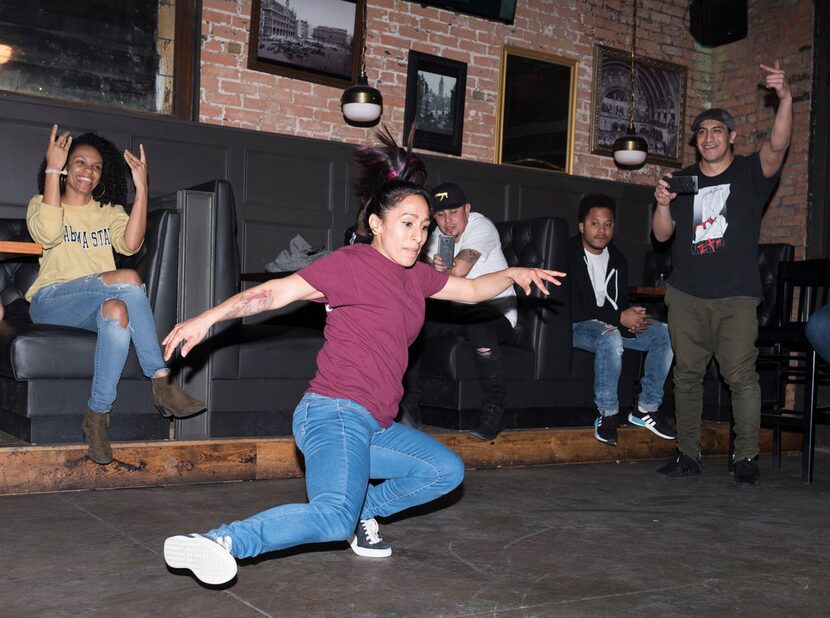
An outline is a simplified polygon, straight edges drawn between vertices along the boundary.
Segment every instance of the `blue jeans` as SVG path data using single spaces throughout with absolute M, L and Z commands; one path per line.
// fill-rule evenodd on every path
M 305 458 L 308 503 L 282 505 L 209 531 L 208 537 L 231 536 L 232 554 L 240 559 L 301 544 L 345 540 L 352 535 L 359 520 L 392 515 L 411 507 L 429 502 L 453 490 L 463 480 L 463 462 L 453 451 L 429 436 L 415 429 L 396 423 L 384 430 L 364 406 L 346 399 L 334 399 L 308 391 L 296 408 L 293 419 L 293 432 L 296 443 Z M 384 479 L 379 485 L 370 484 L 369 479 Z
M 619 413 L 619 404 L 617 390 L 621 371 L 623 350 L 630 349 L 647 352 L 638 400 L 638 406 L 642 411 L 651 412 L 657 411 L 662 403 L 664 386 L 673 358 L 673 354 L 667 324 L 654 320 L 643 333 L 636 334 L 632 339 L 622 337 L 618 328 L 608 329 L 611 325 L 596 319 L 573 323 L 573 346 L 595 354 L 594 367 L 594 385 L 595 403 L 602 416 L 609 416 Z
M 93 274 L 66 282 L 47 286 L 38 290 L 31 301 L 30 316 L 34 323 L 77 327 L 98 333 L 94 362 L 92 392 L 87 404 L 90 410 L 97 413 L 109 412 L 116 397 L 116 388 L 125 364 L 131 339 L 134 344 L 140 365 L 145 376 L 150 377 L 166 367 L 162 355 L 152 313 L 144 286 L 123 283 L 107 285 L 102 280 L 100 274 Z M 129 318 L 129 325 L 122 329 L 117 320 L 103 317 L 101 309 L 104 302 L 111 299 L 120 300 L 126 305 Z
M 826 361 L 830 363 L 830 305 L 826 305 L 814 313 L 808 321 L 805 329 L 806 335 L 811 344 L 819 355 Z

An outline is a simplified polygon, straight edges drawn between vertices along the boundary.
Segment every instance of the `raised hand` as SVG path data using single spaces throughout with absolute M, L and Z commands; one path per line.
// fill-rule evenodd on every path
M 68 131 L 58 135 L 58 125 L 54 124 L 51 129 L 49 141 L 46 152 L 46 168 L 63 169 L 67 161 L 69 149 L 71 145 L 72 139 Z
M 124 150 L 124 158 L 131 171 L 133 181 L 137 191 L 142 190 L 146 193 L 148 188 L 148 179 L 146 155 L 142 143 L 139 147 L 140 153 L 140 158 L 135 157 L 130 151 Z
M 511 277 L 516 284 L 520 286 L 526 295 L 530 295 L 532 291 L 532 284 L 536 286 L 543 294 L 548 295 L 549 293 L 545 282 L 549 282 L 555 285 L 562 285 L 557 277 L 565 277 L 567 273 L 537 268 L 516 268 L 511 270 Z
M 444 264 L 443 258 L 439 255 L 441 254 L 437 254 L 433 256 L 433 265 L 435 269 L 439 272 L 443 272 L 451 268 Z
M 662 178 L 658 181 L 658 185 L 655 190 L 655 199 L 658 205 L 664 206 L 668 206 L 669 203 L 677 197 L 677 193 L 673 193 L 669 191 L 669 184 Z M 667 172 L 666 177 L 671 178 L 672 174 Z
M 774 89 L 779 99 L 791 96 L 791 90 L 784 70 L 781 68 L 779 60 L 775 60 L 774 65 L 771 67 L 763 64 L 759 65 L 761 69 L 767 72 L 765 80 L 765 84 L 767 88 Z

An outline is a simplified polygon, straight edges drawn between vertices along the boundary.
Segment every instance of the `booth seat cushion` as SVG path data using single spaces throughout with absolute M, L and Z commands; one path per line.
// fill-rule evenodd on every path
M 97 340 L 95 333 L 77 328 L 37 324 L 13 318 L 0 326 L 0 349 L 8 351 L 0 356 L 0 374 L 18 380 L 51 379 L 92 379 L 92 363 L 86 361 L 94 357 Z M 134 350 L 131 349 L 121 378 L 141 378 L 143 375 Z
M 0 264 L 0 295 L 6 308 L 6 317 L 0 324 L 0 429 L 32 443 L 52 443 L 81 441 L 81 421 L 91 388 L 97 333 L 76 328 L 31 323 L 24 295 L 38 274 L 38 259 L 26 256 L 7 256 Z M 151 200 L 145 243 L 133 257 L 117 256 L 116 267 L 135 269 L 144 282 L 159 337 L 170 331 L 175 322 L 178 293 L 178 267 L 180 216 L 178 211 L 156 207 Z M 119 384 L 109 432 L 112 440 L 160 439 L 169 437 L 169 421 L 161 417 L 153 406 L 150 383 L 142 372 L 132 345 Z M 0 219 L 0 240 L 30 241 L 23 219 Z

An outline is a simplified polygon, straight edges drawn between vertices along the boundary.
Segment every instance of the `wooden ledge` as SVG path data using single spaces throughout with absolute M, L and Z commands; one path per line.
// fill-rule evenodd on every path
M 0 448 L 0 494 L 16 494 L 71 490 L 156 486 L 245 480 L 302 477 L 301 457 L 290 437 L 275 438 L 225 439 L 194 441 L 128 442 L 113 443 L 114 461 L 104 467 L 85 458 L 87 447 L 82 444 L 43 446 L 13 446 Z M 494 441 L 481 441 L 464 432 L 436 433 L 435 437 L 461 455 L 468 468 L 489 468 L 552 464 L 627 461 L 669 458 L 675 453 L 675 442 L 660 439 L 646 431 L 623 426 L 619 432 L 619 446 L 610 447 L 595 441 L 592 428 L 533 429 L 505 431 Z M 728 448 L 728 424 L 706 423 L 701 434 L 705 455 L 726 455 Z M 784 434 L 783 450 L 800 450 L 801 434 Z M 762 430 L 761 451 L 771 452 L 772 436 L 771 430 Z

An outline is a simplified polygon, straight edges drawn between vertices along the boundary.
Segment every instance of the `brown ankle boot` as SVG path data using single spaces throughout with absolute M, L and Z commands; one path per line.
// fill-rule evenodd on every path
M 167 418 L 171 417 L 182 418 L 191 416 L 205 410 L 206 406 L 203 402 L 196 399 L 183 390 L 170 374 L 152 379 L 153 400 L 160 413 Z
M 87 455 L 89 459 L 98 464 L 105 465 L 112 462 L 112 450 L 107 431 L 110 418 L 110 413 L 96 413 L 92 411 L 87 407 L 87 410 L 82 425 L 85 441 L 89 446 Z

